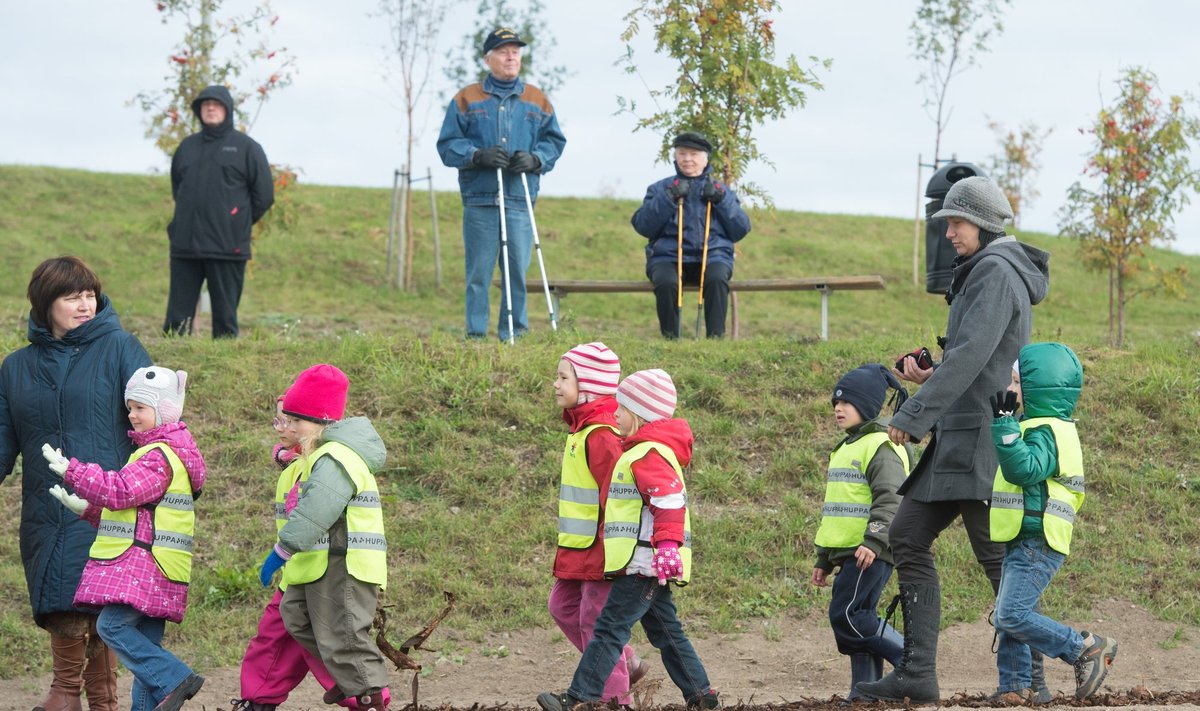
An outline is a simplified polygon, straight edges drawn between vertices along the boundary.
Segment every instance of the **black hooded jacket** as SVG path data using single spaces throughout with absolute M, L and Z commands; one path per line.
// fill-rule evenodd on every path
M 199 119 L 201 103 L 208 98 L 220 101 L 226 108 L 226 120 L 214 128 L 202 124 L 202 130 L 184 139 L 172 158 L 171 175 L 175 214 L 168 228 L 171 258 L 247 260 L 251 257 L 251 227 L 272 207 L 274 196 L 270 166 L 261 146 L 248 136 L 234 129 L 233 98 L 225 86 L 209 86 L 201 92 L 191 106 Z

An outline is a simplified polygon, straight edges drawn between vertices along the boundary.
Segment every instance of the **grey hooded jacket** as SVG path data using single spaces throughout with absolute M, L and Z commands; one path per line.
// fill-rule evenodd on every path
M 934 436 L 900 493 L 917 501 L 988 500 L 998 463 L 990 435 L 991 411 L 988 397 L 1007 386 L 1020 349 L 1031 340 L 1032 306 L 1044 300 L 1049 288 L 1049 254 L 1008 236 L 997 238 L 955 268 L 943 358 L 931 376 L 892 418 L 891 424 L 919 440 L 932 430 Z

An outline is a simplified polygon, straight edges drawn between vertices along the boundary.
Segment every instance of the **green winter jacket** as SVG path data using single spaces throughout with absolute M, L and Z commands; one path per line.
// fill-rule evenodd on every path
M 1018 359 L 1022 394 L 1023 419 L 1051 417 L 1070 421 L 1079 397 L 1083 381 L 1082 367 L 1076 355 L 1067 347 L 1058 343 L 1032 343 L 1021 348 Z M 1011 416 L 994 419 L 991 431 L 1002 475 L 1006 481 L 1023 488 L 1025 511 L 1044 511 L 1048 494 L 1045 481 L 1058 473 L 1057 448 L 1052 430 L 1045 426 L 1028 429 L 1022 438 L 1018 421 Z M 1025 514 L 1020 531 L 1013 542 L 1032 537 L 1042 537 L 1042 517 Z

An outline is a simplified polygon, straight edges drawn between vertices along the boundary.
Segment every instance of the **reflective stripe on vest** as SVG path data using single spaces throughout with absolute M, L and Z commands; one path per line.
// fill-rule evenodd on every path
M 638 546 L 651 547 L 650 540 L 641 537 L 641 516 L 644 502 L 635 482 L 632 470 L 633 464 L 644 457 L 652 450 L 657 451 L 672 467 L 679 477 L 686 507 L 687 494 L 682 469 L 671 447 L 655 442 L 641 442 L 624 452 L 615 465 L 605 507 L 605 522 L 603 536 L 606 575 L 619 575 L 630 563 Z M 679 550 L 683 565 L 682 581 L 676 581 L 680 585 L 686 584 L 690 579 L 692 552 L 692 534 L 690 526 L 690 512 L 685 509 L 684 530 L 684 540 Z
M 593 424 L 568 436 L 564 451 L 561 470 L 557 546 L 574 549 L 587 549 L 595 542 L 600 518 L 600 494 L 598 484 L 588 465 L 586 449 L 586 441 L 589 434 L 597 428 L 606 427 L 616 435 L 617 429 L 609 425 Z
M 303 460 L 300 482 L 307 481 L 316 462 L 323 456 L 330 456 L 345 470 L 355 484 L 356 494 L 349 502 L 345 514 L 347 531 L 346 567 L 351 576 L 358 580 L 386 588 L 387 569 L 386 540 L 380 499 L 375 479 L 362 457 L 346 445 L 336 442 L 326 442 Z M 327 569 L 330 546 L 329 536 L 327 532 L 313 548 L 294 554 L 283 568 L 282 581 L 285 585 L 304 584 L 319 579 Z
M 288 513 L 286 509 L 286 498 L 296 484 L 304 470 L 301 457 L 296 457 L 283 470 L 278 478 L 274 505 L 274 514 L 277 533 L 282 530 L 288 519 Z M 282 592 L 287 586 L 281 574 L 279 588 Z M 321 539 L 325 542 L 323 548 L 328 548 L 328 535 Z
M 1048 495 L 1042 520 L 1043 536 L 1051 548 L 1065 555 L 1069 554 L 1075 516 L 1081 508 L 1085 497 L 1081 447 L 1075 423 L 1054 418 L 1033 418 L 1019 422 L 1022 435 L 1029 429 L 1048 425 L 1053 433 L 1057 451 L 1058 473 L 1046 481 Z M 989 516 L 991 539 L 999 543 L 1014 540 L 1020 531 L 1025 512 L 1023 488 L 1005 480 L 999 467 L 995 476 Z
M 901 459 L 905 472 L 909 471 L 908 453 L 902 446 L 891 443 L 886 432 L 874 432 L 862 436 L 852 442 L 842 444 L 831 452 L 821 522 L 814 540 L 815 545 L 825 548 L 851 548 L 863 543 L 868 524 L 873 496 L 866 474 L 867 468 L 880 446 L 886 443 Z
M 136 541 L 137 514 L 140 508 L 152 509 L 153 537 L 149 548 L 155 561 L 166 578 L 175 583 L 186 584 L 190 583 L 194 528 L 193 492 L 187 470 L 178 456 L 166 443 L 158 442 L 139 448 L 131 454 L 128 463 L 133 463 L 156 448 L 163 453 L 171 468 L 172 476 L 167 490 L 156 504 L 128 508 L 116 511 L 105 508 L 101 513 L 97 536 L 89 552 L 90 559 L 99 560 L 113 560 L 133 546 L 146 547 L 144 543 Z

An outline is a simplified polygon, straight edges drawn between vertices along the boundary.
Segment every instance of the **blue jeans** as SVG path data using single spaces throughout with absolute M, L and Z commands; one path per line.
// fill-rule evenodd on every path
M 1076 661 L 1084 648 L 1083 636 L 1073 629 L 1041 614 L 1037 607 L 1041 596 L 1065 560 L 1065 556 L 1049 547 L 1043 538 L 1027 538 L 1009 544 L 1003 564 L 1000 589 L 997 597 L 994 622 L 999 635 L 998 663 L 1001 692 L 1030 688 L 1030 647 L 1047 657 L 1058 658 L 1069 663 Z
M 489 311 L 489 292 L 493 275 L 499 264 L 501 278 L 500 305 L 497 331 L 501 340 L 508 340 L 509 335 L 507 311 L 503 283 L 504 268 L 501 260 L 501 236 L 498 206 L 469 206 L 464 206 L 463 225 L 466 288 L 465 299 L 466 330 L 469 337 L 483 337 L 488 333 Z M 526 275 L 531 259 L 532 231 L 528 212 L 523 204 L 518 207 L 506 202 L 508 265 L 511 287 L 513 328 L 518 337 L 528 330 L 526 303 Z
M 670 677 L 683 694 L 685 702 L 695 701 L 712 689 L 702 663 L 683 630 L 673 603 L 671 585 L 660 586 L 655 578 L 633 575 L 615 578 L 604 607 L 595 623 L 593 638 L 588 644 L 576 670 L 568 693 L 576 699 L 587 701 L 600 700 L 605 684 L 630 637 L 633 625 L 640 621 L 650 643 L 660 651 L 663 664 Z
M 899 663 L 903 650 L 903 636 L 890 625 L 886 625 L 876 612 L 881 593 L 892 573 L 892 565 L 878 558 L 865 570 L 858 570 L 854 557 L 850 557 L 844 561 L 832 584 L 829 618 L 839 652 L 846 655 L 865 653 L 884 658 L 894 666 Z
M 134 676 L 132 691 L 132 711 L 150 711 L 193 672 L 190 668 L 161 646 L 166 620 L 148 617 L 130 606 L 109 604 L 103 607 L 97 619 L 97 633 Z

